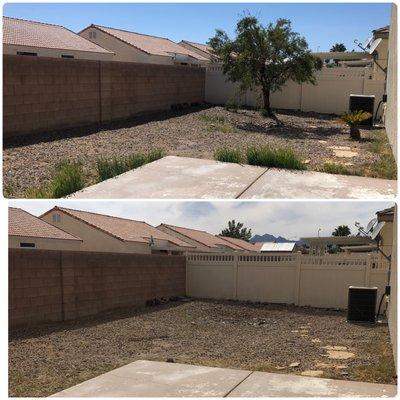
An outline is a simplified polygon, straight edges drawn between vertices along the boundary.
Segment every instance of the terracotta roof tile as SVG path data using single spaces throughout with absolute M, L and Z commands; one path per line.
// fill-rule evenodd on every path
M 214 56 L 211 46 L 204 44 L 182 40 L 183 43 L 186 43 L 193 47 L 194 47 L 210 55 L 210 56 Z
M 174 42 L 167 38 L 153 36 L 134 32 L 96 25 L 92 25 L 92 26 L 113 36 L 149 54 L 164 56 L 170 56 L 176 53 L 190 56 L 197 60 L 208 61 L 207 58 L 201 56 L 193 51 L 187 49 Z M 89 27 L 83 30 L 91 28 Z
M 171 225 L 165 224 L 161 224 L 164 226 L 202 244 L 211 248 L 219 248 L 222 246 L 228 247 L 235 250 L 243 250 L 240 247 L 232 243 L 226 241 L 218 236 L 215 236 L 205 231 L 198 230 Z
M 3 17 L 3 44 L 14 45 L 20 45 L 33 47 L 80 51 L 100 53 L 108 53 L 113 53 L 93 43 L 62 26 L 7 17 Z
M 59 207 L 56 207 L 44 214 L 46 214 L 53 210 L 57 209 L 88 224 L 121 240 L 134 242 L 149 243 L 151 238 L 162 240 L 165 240 L 178 246 L 192 248 L 193 246 L 183 241 L 165 233 L 144 222 L 90 212 Z
M 15 208 L 9 207 L 8 212 L 9 217 L 8 222 L 8 235 L 13 236 L 33 237 L 42 238 L 57 239 L 81 241 L 82 240 L 54 226 L 19 208 Z
M 243 249 L 244 250 L 256 252 L 259 251 L 259 248 L 253 244 L 241 239 L 233 238 L 220 235 L 219 237 Z

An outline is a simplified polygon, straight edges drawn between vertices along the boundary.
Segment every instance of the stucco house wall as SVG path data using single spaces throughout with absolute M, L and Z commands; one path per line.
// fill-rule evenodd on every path
M 47 250 L 67 250 L 76 251 L 81 249 L 82 242 L 78 240 L 51 239 L 49 238 L 31 237 L 17 236 L 9 235 L 8 240 L 8 247 L 12 249 L 24 249 L 25 247 L 21 247 L 21 243 L 32 243 L 36 246 L 34 248 L 30 247 L 25 248 L 30 250 L 34 249 Z
M 41 217 L 43 220 L 71 234 L 80 237 L 83 241 L 80 250 L 82 251 L 103 252 L 126 253 L 150 254 L 151 252 L 150 246 L 146 243 L 132 242 L 125 242 L 107 234 L 91 226 L 68 215 L 59 210 L 53 211 Z M 56 214 L 60 214 L 60 222 L 55 222 L 52 217 Z
M 397 5 L 392 3 L 391 20 L 389 38 L 389 47 L 388 66 L 386 88 L 388 97 L 385 115 L 385 124 L 386 130 L 392 149 L 394 156 L 397 161 L 397 111 L 398 113 L 397 104 Z
M 28 52 L 37 53 L 37 57 L 41 57 L 62 58 L 62 55 L 67 55 L 72 56 L 76 59 L 94 60 L 109 61 L 113 59 L 113 53 L 102 53 L 90 52 L 74 50 L 68 50 L 47 48 L 26 46 L 22 45 L 17 45 L 3 44 L 3 54 L 10 55 L 17 55 L 18 52 Z M 31 57 L 29 56 L 21 56 L 22 57 Z
M 172 57 L 151 55 L 139 50 L 108 34 L 94 27 L 90 27 L 79 33 L 80 36 L 106 49 L 115 53 L 111 60 L 116 61 L 127 62 L 146 63 L 154 64 L 173 65 L 174 63 Z M 96 38 L 89 37 L 89 32 L 96 32 Z

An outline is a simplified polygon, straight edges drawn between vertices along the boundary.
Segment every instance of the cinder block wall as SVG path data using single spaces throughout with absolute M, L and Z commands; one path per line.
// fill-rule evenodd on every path
M 128 118 L 136 115 L 168 109 L 175 104 L 204 103 L 205 79 L 205 69 L 179 66 L 140 64 L 119 62 L 61 59 L 4 55 L 3 60 L 4 113 L 3 130 L 5 138 L 21 135 L 75 127 Z
M 103 253 L 41 250 L 9 249 L 9 326 L 15 326 L 50 321 L 68 320 L 90 315 L 114 308 L 143 305 L 148 299 L 185 295 L 185 276 L 186 260 L 184 256 L 175 256 L 136 254 Z

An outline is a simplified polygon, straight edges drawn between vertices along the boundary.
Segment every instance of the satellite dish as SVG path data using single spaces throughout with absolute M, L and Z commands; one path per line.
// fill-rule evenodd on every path
M 373 39 L 372 35 L 370 38 L 369 38 L 361 44 L 361 47 L 365 49 L 370 46 L 371 43 Z
M 371 220 L 368 224 L 366 228 L 366 232 L 369 233 L 372 231 L 377 221 L 377 219 L 375 218 Z
M 371 233 L 371 235 L 370 236 L 372 240 L 375 240 L 378 235 L 385 224 L 385 222 L 383 221 L 377 224 Z
M 378 38 L 369 45 L 367 51 L 368 49 L 369 54 L 372 54 L 376 49 L 382 40 L 382 38 Z

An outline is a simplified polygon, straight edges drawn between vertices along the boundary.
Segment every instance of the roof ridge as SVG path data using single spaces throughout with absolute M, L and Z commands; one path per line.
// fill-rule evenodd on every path
M 110 214 L 104 214 L 96 212 L 83 210 L 75 209 L 64 207 L 55 206 L 54 208 L 60 209 L 61 210 L 76 211 L 100 216 L 112 218 L 119 219 L 132 222 L 136 222 L 143 223 L 147 225 L 152 226 L 144 221 L 143 221 L 132 219 L 122 217 L 118 216 L 108 215 Z
M 109 29 L 130 33 L 131 33 L 143 36 L 153 37 L 159 39 L 164 39 L 172 42 L 176 44 L 177 44 L 170 39 L 166 37 L 159 36 L 148 34 L 131 31 L 125 29 L 115 28 L 107 26 L 95 24 L 92 24 L 91 26 Z
M 184 227 L 182 226 L 175 225 L 162 223 L 161 225 L 163 225 L 171 227 L 180 228 L 182 229 L 191 230 L 199 232 L 206 233 L 213 236 L 216 236 L 204 230 L 197 229 Z
M 3 20 L 5 17 L 6 19 L 17 20 L 31 23 L 44 25 L 60 27 L 66 29 L 70 30 L 69 29 L 64 27 L 63 25 L 50 23 L 38 21 L 31 20 L 20 18 L 5 16 L 3 16 Z

